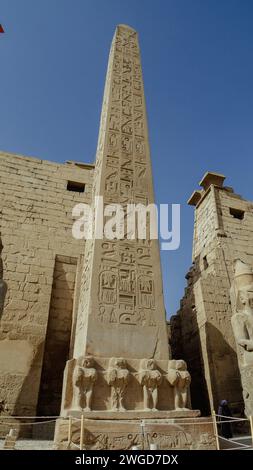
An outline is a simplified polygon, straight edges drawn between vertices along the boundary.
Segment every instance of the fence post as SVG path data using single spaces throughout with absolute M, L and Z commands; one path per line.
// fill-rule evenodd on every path
M 141 434 L 143 442 L 143 451 L 145 448 L 145 420 L 141 420 L 140 424 L 141 430 Z
M 217 450 L 220 450 L 219 442 L 218 429 L 217 425 L 216 416 L 215 410 L 212 411 L 213 425 L 214 433 L 216 441 Z
M 68 425 L 68 444 L 72 443 L 71 442 L 72 434 L 72 418 L 70 415 Z
M 251 416 L 253 415 L 249 416 L 250 424 L 251 432 L 252 444 L 253 446 L 253 416 Z
M 80 450 L 83 450 L 84 433 L 84 415 L 82 415 L 81 418 L 81 423 L 80 438 Z

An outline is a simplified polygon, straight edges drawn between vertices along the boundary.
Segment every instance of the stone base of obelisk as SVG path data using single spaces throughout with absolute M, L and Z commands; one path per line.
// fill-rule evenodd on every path
M 215 450 L 216 445 L 211 418 L 199 417 L 199 411 L 191 410 L 186 411 L 137 411 L 115 412 L 103 411 L 105 412 L 87 412 L 83 413 L 84 419 L 83 450 L 129 450 L 136 448 L 143 450 L 154 448 L 161 450 L 183 449 L 188 450 L 198 450 L 202 449 Z M 75 417 L 72 413 L 71 438 L 69 442 L 69 418 L 59 418 L 56 423 L 55 438 L 54 448 L 60 450 L 78 450 L 80 446 L 81 422 L 80 415 Z

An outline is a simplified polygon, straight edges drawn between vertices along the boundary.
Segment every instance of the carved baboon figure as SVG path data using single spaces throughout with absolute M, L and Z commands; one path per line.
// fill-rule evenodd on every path
M 73 393 L 72 408 L 79 410 L 90 411 L 92 408 L 92 397 L 94 384 L 97 378 L 97 370 L 93 367 L 94 363 L 93 357 L 89 356 L 81 357 L 77 359 L 75 367 L 73 373 Z
M 121 358 L 111 358 L 109 364 L 107 375 L 107 382 L 111 388 L 111 409 L 115 411 L 119 410 L 120 411 L 125 411 L 124 400 L 127 385 L 129 381 L 130 375 L 125 359 Z
M 174 406 L 175 410 L 188 410 L 187 405 L 188 399 L 189 387 L 191 382 L 191 378 L 190 374 L 187 370 L 187 363 L 183 360 L 169 360 L 168 372 L 167 377 L 170 384 L 173 388 L 174 398 Z
M 162 376 L 157 367 L 155 360 L 151 359 L 143 359 L 141 362 L 141 366 L 139 376 L 140 374 L 140 382 L 143 388 L 143 392 L 144 410 L 157 410 L 158 398 L 158 388 L 161 384 L 162 380 Z
M 7 285 L 5 281 L 3 279 L 3 265 L 1 256 L 3 248 L 2 242 L 1 239 L 1 232 L 0 235 L 0 320 L 3 312 L 4 303 L 7 290 Z

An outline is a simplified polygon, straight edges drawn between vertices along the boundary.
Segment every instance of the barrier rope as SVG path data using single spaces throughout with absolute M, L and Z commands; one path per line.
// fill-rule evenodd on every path
M 72 441 L 71 440 L 69 444 L 73 445 L 74 446 L 79 449 L 80 446 L 76 444 Z
M 229 416 L 222 415 L 216 414 L 214 415 L 217 417 L 219 417 L 226 418 L 227 422 L 226 420 L 227 423 L 230 418 L 230 420 L 239 421 L 249 421 L 249 419 L 247 418 L 240 418 Z M 220 421 L 219 422 L 220 424 Z
M 0 426 L 8 426 L 6 425 L 15 426 L 15 425 L 22 426 L 27 426 L 43 424 L 47 424 L 52 422 L 56 422 L 55 418 L 54 420 L 49 420 L 45 422 L 43 421 L 38 422 L 24 423 L 19 423 L 15 422 L 0 423 Z
M 64 419 L 68 419 L 68 417 L 56 416 L 24 416 L 6 415 L 0 415 L 0 420 L 5 419 L 40 419 L 59 419 L 57 418 Z

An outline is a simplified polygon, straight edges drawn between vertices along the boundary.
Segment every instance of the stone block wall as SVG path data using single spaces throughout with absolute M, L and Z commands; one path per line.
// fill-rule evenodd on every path
M 171 319 L 172 339 L 172 355 L 177 358 L 182 357 L 188 361 L 188 367 L 192 377 L 191 395 L 193 408 L 198 404 L 203 414 L 208 414 L 211 408 L 217 409 L 220 400 L 227 399 L 236 413 L 240 413 L 243 409 L 242 393 L 235 342 L 231 324 L 231 317 L 232 313 L 229 293 L 234 270 L 234 262 L 238 257 L 253 266 L 253 203 L 243 199 L 230 188 L 222 187 L 216 187 L 215 192 L 210 187 L 203 195 L 195 210 L 195 219 L 193 249 L 193 265 L 187 276 L 187 286 L 177 315 Z
M 66 256 L 76 260 L 75 270 L 80 271 L 81 256 L 84 252 L 85 240 L 75 240 L 72 236 L 72 210 L 75 204 L 82 202 L 90 203 L 94 166 L 90 165 L 70 163 L 59 164 L 38 159 L 0 152 L 0 159 L 0 232 L 4 247 L 2 255 L 4 278 L 8 286 L 4 309 L 0 323 L 0 400 L 2 413 L 21 415 L 36 414 L 47 329 L 49 322 L 50 305 L 53 312 L 52 290 L 57 257 Z M 78 289 L 74 287 L 75 274 L 67 272 L 61 294 L 57 296 L 58 307 L 64 316 L 73 296 L 78 296 Z M 73 182 L 85 185 L 84 192 L 73 191 Z M 69 299 L 64 299 L 64 295 L 68 290 L 72 292 Z M 68 191 L 68 182 L 72 182 L 70 187 Z M 55 369 L 57 373 L 57 364 L 53 364 Z

